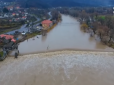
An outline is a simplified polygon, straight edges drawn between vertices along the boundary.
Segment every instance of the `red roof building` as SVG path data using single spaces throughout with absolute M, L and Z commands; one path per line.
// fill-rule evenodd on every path
M 15 14 L 17 13 L 12 13 L 13 16 L 17 15 Z
M 1 35 L 0 36 L 1 38 L 5 37 L 7 39 L 13 39 L 15 37 L 11 35 L 7 35 L 3 34 Z
M 42 20 L 42 25 L 44 29 L 48 29 L 52 24 L 52 21 L 48 20 L 44 20 L 43 22 Z
M 1 38 L 6 37 L 4 38 L 8 40 L 11 39 L 11 41 L 16 42 L 16 39 L 15 41 L 14 36 L 10 35 L 1 34 L 0 36 Z

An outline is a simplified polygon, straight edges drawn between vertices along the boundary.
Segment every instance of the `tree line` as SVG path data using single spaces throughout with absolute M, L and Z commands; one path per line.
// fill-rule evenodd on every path
M 109 7 L 109 8 L 102 7 L 98 8 L 100 7 L 96 8 L 98 7 L 94 8 L 96 7 L 90 8 L 69 8 L 63 7 L 65 8 L 58 8 L 58 9 L 62 14 L 71 15 L 72 17 L 76 17 L 78 19 L 81 24 L 81 29 L 85 32 L 89 32 L 91 37 L 97 36 L 97 39 L 98 37 L 101 41 L 103 43 L 109 46 L 114 48 L 114 22 L 113 9 Z

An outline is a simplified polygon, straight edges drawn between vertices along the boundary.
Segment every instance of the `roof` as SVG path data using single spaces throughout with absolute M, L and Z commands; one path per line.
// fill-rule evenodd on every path
M 16 42 L 16 40 L 14 39 L 10 40 L 13 42 Z
M 45 20 L 41 22 L 43 23 L 41 24 L 51 24 L 53 22 L 49 20 Z
M 13 39 L 15 37 L 11 35 L 9 35 L 1 34 L 0 36 L 1 38 L 5 37 L 7 39 Z
M 43 22 L 42 20 L 42 24 L 44 24 L 49 27 L 52 22 L 53 21 L 48 20 L 44 20 Z

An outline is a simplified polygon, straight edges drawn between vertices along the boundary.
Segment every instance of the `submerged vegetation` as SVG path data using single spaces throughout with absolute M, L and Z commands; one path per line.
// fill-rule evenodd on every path
M 114 48 L 114 22 L 113 9 L 109 7 L 105 8 L 106 7 L 100 7 L 82 8 L 76 7 L 72 8 L 68 8 L 64 7 L 66 8 L 58 8 L 59 11 L 63 14 L 71 15 L 72 16 L 78 19 L 81 24 L 81 29 L 85 32 L 89 32 L 91 37 L 97 36 L 97 39 L 98 37 L 101 41 L 103 43 L 113 48 Z
M 4 56 L 3 55 L 3 51 L 0 52 L 0 57 Z
M 41 35 L 41 32 L 36 32 L 32 33 L 28 33 L 26 39 L 28 39 L 34 37 L 38 35 Z

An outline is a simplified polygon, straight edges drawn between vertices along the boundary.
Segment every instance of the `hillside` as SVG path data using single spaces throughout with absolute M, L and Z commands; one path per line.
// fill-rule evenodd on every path
M 22 5 L 24 7 L 37 7 L 41 8 L 54 7 L 59 7 L 60 6 L 65 7 L 63 6 L 72 7 L 77 6 L 81 7 L 84 6 L 82 7 L 89 6 L 103 6 L 114 5 L 114 1 L 112 0 L 103 0 L 105 1 L 99 0 L 15 0 Z M 7 2 L 12 1 L 16 1 L 14 0 L 3 0 L 5 1 L 9 1 Z

